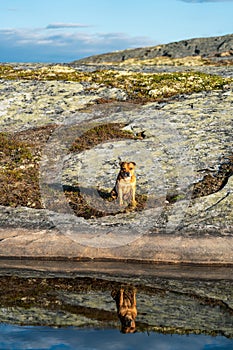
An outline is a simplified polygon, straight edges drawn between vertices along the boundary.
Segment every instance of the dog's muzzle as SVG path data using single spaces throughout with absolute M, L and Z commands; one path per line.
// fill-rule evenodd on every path
M 132 325 L 132 320 L 128 318 L 125 320 L 125 326 L 127 327 L 131 327 Z
M 130 172 L 124 172 L 123 175 L 125 177 L 130 177 L 131 176 Z

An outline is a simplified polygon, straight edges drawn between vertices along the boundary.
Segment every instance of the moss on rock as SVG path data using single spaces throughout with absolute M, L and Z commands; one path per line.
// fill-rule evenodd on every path
M 119 88 L 127 92 L 130 99 L 141 99 L 154 100 L 160 98 L 164 98 L 183 93 L 187 93 L 218 89 L 222 89 L 224 85 L 229 84 L 233 80 L 228 78 L 224 78 L 203 73 L 195 72 L 154 73 L 147 73 L 123 71 L 103 70 L 96 70 L 92 72 L 81 72 L 72 68 L 63 66 L 47 66 L 40 68 L 29 69 L 15 68 L 9 65 L 0 65 L 0 78 L 10 80 L 30 80 L 47 81 L 54 80 L 58 81 L 83 82 L 93 83 L 113 88 Z

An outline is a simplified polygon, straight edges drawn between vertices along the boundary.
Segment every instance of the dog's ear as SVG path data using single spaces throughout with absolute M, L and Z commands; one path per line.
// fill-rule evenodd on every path
M 125 163 L 123 162 L 119 162 L 120 167 Z
M 134 162 L 130 162 L 135 166 L 136 166 L 136 163 Z

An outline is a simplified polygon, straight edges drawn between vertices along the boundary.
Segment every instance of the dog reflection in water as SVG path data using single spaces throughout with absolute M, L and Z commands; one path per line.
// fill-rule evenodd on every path
M 120 319 L 121 325 L 121 332 L 124 333 L 132 333 L 136 332 L 136 327 L 135 320 L 137 315 L 136 300 L 136 289 L 131 287 L 126 287 L 128 288 L 121 288 L 117 290 L 113 290 L 111 294 L 116 303 L 117 309 L 118 318 Z

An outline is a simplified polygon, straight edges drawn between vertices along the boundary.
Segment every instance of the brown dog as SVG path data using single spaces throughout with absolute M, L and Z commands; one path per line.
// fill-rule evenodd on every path
M 128 202 L 129 203 L 134 207 L 136 206 L 135 194 L 136 190 L 136 176 L 134 175 L 134 171 L 136 164 L 135 162 L 121 162 L 120 165 L 120 171 L 118 175 L 114 189 L 111 191 L 111 195 L 114 199 L 118 197 L 120 206 L 124 205 L 124 201 Z
M 116 302 L 118 318 L 120 319 L 121 324 L 122 328 L 121 329 L 122 333 L 133 333 L 136 331 L 136 327 L 135 320 L 137 315 L 136 300 L 136 289 L 132 288 L 128 289 L 125 289 L 121 288 L 120 290 L 116 291 L 112 291 L 112 296 L 113 298 Z

